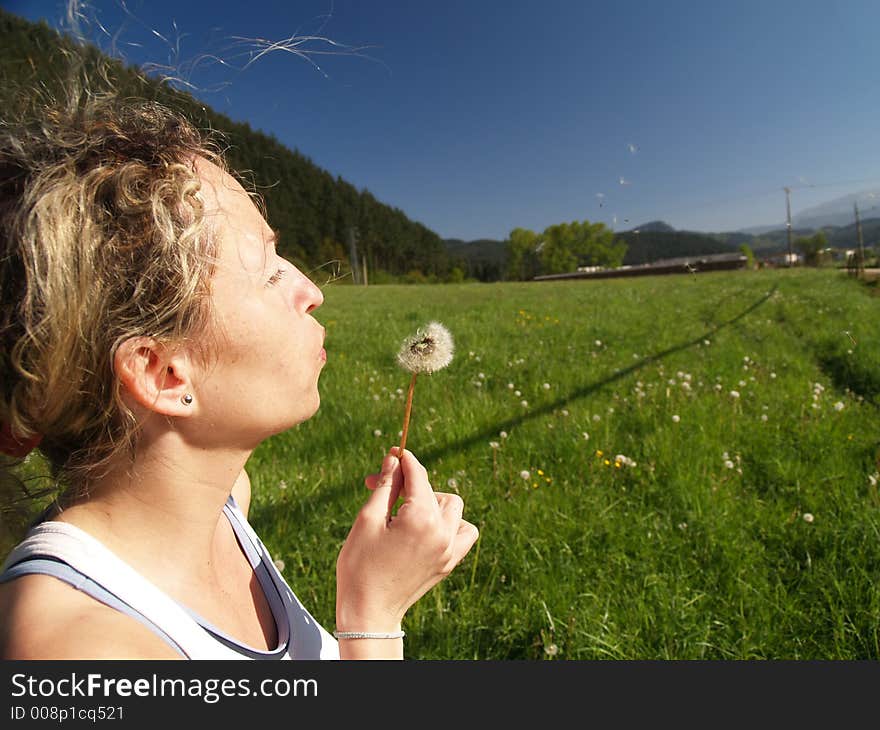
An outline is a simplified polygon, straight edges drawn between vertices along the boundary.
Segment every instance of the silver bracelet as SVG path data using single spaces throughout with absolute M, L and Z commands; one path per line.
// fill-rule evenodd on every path
M 334 631 L 333 636 L 338 639 L 393 639 L 402 638 L 406 635 L 403 630 L 394 632 L 370 632 L 348 631 Z

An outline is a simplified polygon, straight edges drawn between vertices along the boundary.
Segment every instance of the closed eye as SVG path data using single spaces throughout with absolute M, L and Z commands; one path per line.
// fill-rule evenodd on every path
M 285 274 L 287 272 L 283 269 L 280 268 L 268 279 L 267 284 L 270 285 L 274 285 L 278 283 Z

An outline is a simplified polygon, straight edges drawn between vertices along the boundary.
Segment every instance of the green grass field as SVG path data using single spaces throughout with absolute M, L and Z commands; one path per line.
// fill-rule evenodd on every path
M 444 323 L 456 338 L 457 354 L 448 369 L 418 379 L 407 445 L 432 473 L 435 490 L 461 493 L 467 518 L 481 528 L 480 539 L 456 571 L 415 605 L 405 619 L 407 657 L 422 659 L 880 659 L 880 500 L 877 489 L 880 376 L 877 300 L 868 288 L 836 271 L 793 270 L 719 273 L 595 281 L 424 286 L 327 286 L 318 318 L 327 328 L 328 363 L 321 379 L 322 407 L 313 419 L 262 444 L 247 465 L 255 489 L 251 519 L 299 596 L 325 626 L 334 626 L 335 556 L 366 493 L 363 475 L 377 471 L 383 455 L 399 438 L 409 377 L 393 359 L 403 338 L 433 318 Z

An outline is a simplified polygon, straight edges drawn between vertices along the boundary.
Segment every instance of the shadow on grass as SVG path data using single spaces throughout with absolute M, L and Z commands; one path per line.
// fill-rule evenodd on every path
M 735 316 L 706 330 L 703 334 L 641 359 L 628 367 L 619 370 L 612 375 L 573 391 L 554 401 L 533 409 L 521 415 L 498 422 L 470 435 L 435 448 L 420 452 L 419 458 L 422 463 L 427 463 L 496 438 L 501 430 L 510 431 L 528 421 L 542 417 L 579 399 L 587 396 L 652 364 L 660 361 L 676 353 L 699 345 L 702 341 L 711 337 L 749 315 L 769 300 L 779 287 L 776 283 L 768 292 Z M 319 506 L 337 499 L 344 491 L 350 490 L 353 485 L 361 485 L 364 474 L 356 474 L 336 485 L 329 485 L 308 501 L 313 506 Z M 262 510 L 258 508 L 256 520 L 263 518 Z M 267 504 L 264 509 L 269 512 L 274 509 Z

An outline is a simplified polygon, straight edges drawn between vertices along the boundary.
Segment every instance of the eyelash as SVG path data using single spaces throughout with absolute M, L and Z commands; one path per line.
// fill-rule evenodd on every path
M 272 285 L 277 284 L 280 279 L 285 275 L 286 271 L 283 269 L 278 269 L 268 280 L 267 284 Z

